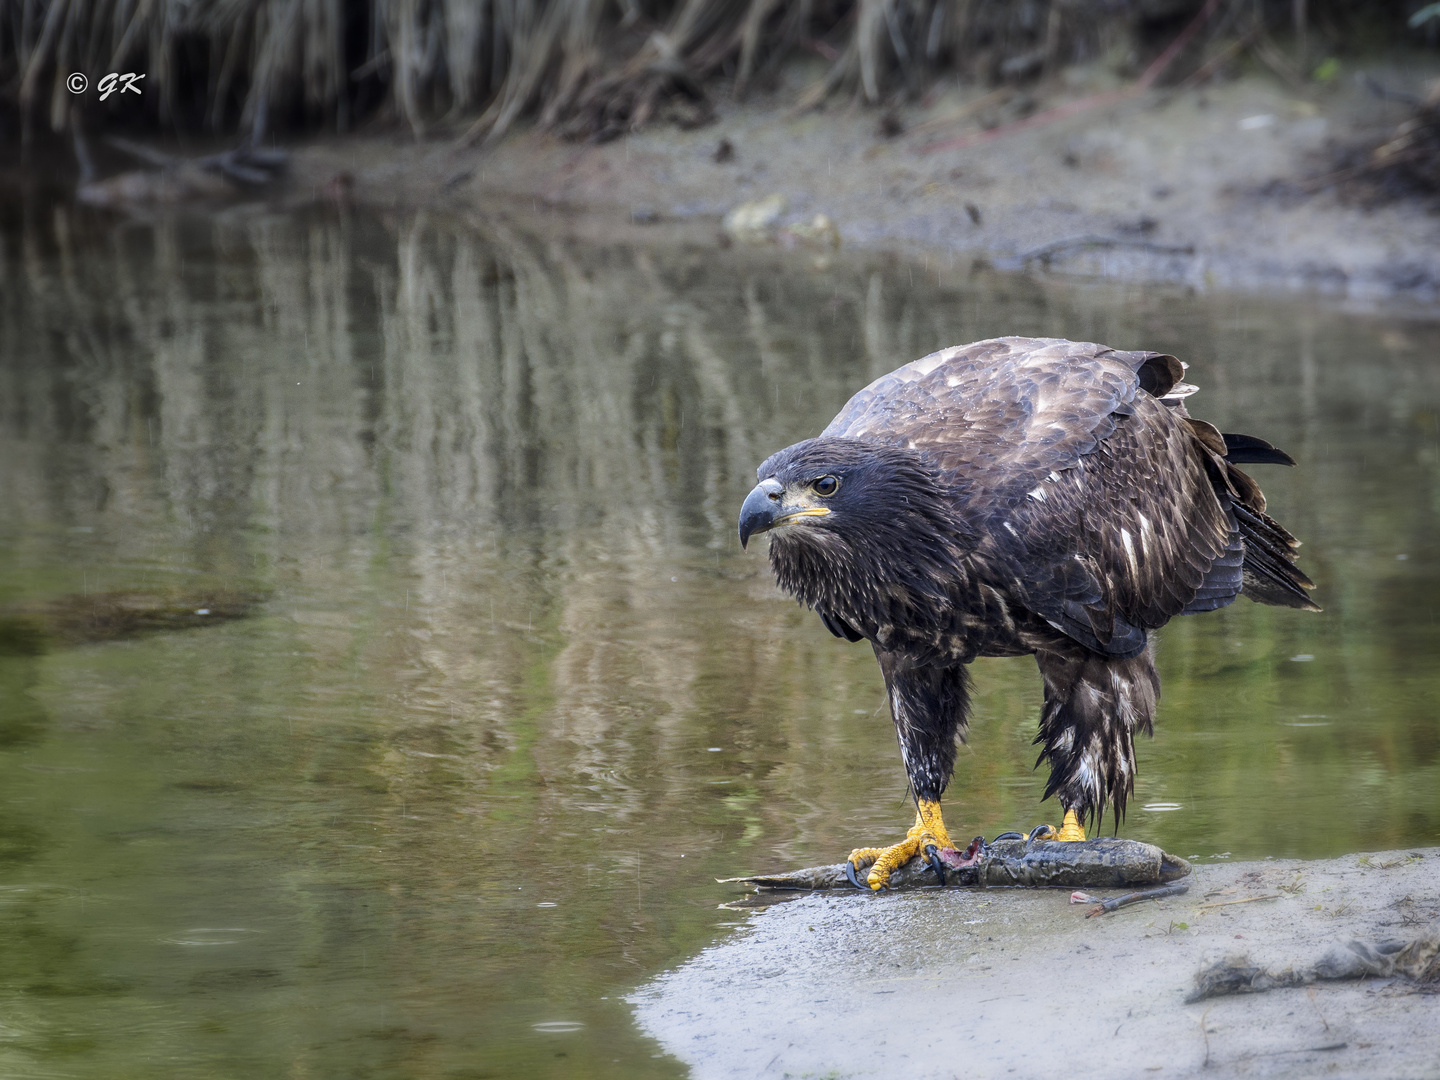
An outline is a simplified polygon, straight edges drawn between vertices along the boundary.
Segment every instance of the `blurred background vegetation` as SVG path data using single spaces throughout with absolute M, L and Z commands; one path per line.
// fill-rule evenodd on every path
M 277 131 L 346 131 L 370 121 L 403 123 L 415 132 L 463 131 L 469 140 L 498 137 L 523 116 L 572 138 L 608 139 L 658 119 L 694 126 L 708 121 L 717 98 L 777 89 L 777 72 L 791 60 L 807 65 L 807 88 L 792 95 L 801 108 L 839 97 L 881 104 L 919 95 L 944 76 L 981 84 L 1033 80 L 1068 64 L 1109 59 L 1121 75 L 1136 73 L 1204 12 L 1204 23 L 1169 76 L 1182 79 L 1210 65 L 1207 76 L 1253 61 L 1298 79 L 1313 77 L 1331 57 L 1393 46 L 1437 47 L 1440 9 L 1419 0 L 356 0 L 0 0 L 0 145 L 89 123 L 196 133 L 242 133 L 255 142 Z M 142 98 L 100 102 L 92 87 L 109 71 L 144 73 Z M 72 95 L 65 82 L 74 71 L 88 76 L 92 93 Z

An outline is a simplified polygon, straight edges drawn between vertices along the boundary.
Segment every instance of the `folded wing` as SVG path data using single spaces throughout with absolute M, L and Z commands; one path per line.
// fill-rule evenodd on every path
M 1252 480 L 1233 466 L 1240 461 L 1290 462 L 1287 456 L 1257 438 L 1223 435 L 1184 412 L 1183 366 L 1172 356 L 1053 339 L 1001 338 L 937 352 L 896 370 L 855 394 L 825 433 L 915 449 L 935 461 L 960 511 L 980 540 L 974 558 L 991 584 L 1003 584 L 1010 597 L 1089 649 L 1113 656 L 1133 656 L 1145 648 L 1146 633 L 1179 614 L 1222 607 L 1243 591 L 1261 602 L 1313 607 L 1303 591 L 1313 586 L 1293 564 L 1294 538 L 1264 513 L 1264 498 Z

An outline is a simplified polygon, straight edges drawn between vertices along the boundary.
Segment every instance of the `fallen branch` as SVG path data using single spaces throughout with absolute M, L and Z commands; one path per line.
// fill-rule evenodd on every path
M 1136 903 L 1184 894 L 1189 891 L 1189 883 L 1181 881 L 1150 889 L 1138 891 L 1102 900 L 1085 917 L 1090 918 L 1105 914 Z
M 1048 268 L 1055 259 L 1068 253 L 1090 249 L 1105 249 L 1122 248 L 1144 253 L 1172 257 L 1195 255 L 1194 245 L 1166 245 L 1138 239 L 1090 235 L 1055 241 L 1011 258 L 998 258 L 994 260 L 995 268 L 1005 270 L 1022 270 L 1031 263 L 1038 261 Z
M 1126 248 L 1168 255 L 1194 255 L 1194 245 L 1164 245 L 1137 239 L 1092 235 L 1055 241 L 1015 257 L 1014 264 L 1020 266 L 1039 260 L 1047 265 L 1056 256 L 1074 250 L 1082 250 L 1092 248 Z
M 193 158 L 179 156 L 119 137 L 109 136 L 104 142 L 154 168 L 127 172 L 98 181 L 93 178 L 94 169 L 82 130 L 77 125 L 74 141 L 82 176 L 77 192 L 78 201 L 94 206 L 117 208 L 226 199 L 262 191 L 280 180 L 289 161 L 286 152 L 243 145 L 229 151 Z

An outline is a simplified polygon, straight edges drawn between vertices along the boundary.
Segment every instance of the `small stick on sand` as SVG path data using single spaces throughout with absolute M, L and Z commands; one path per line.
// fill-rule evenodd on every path
M 1269 894 L 1265 895 L 1198 905 L 1199 910 L 1242 904 L 1259 901 L 1278 899 L 1280 894 Z
M 1189 884 L 1184 882 L 1176 882 L 1155 888 L 1133 892 L 1101 901 L 1097 906 L 1087 913 L 1087 918 L 1111 912 L 1119 908 L 1143 901 L 1183 894 L 1189 890 Z

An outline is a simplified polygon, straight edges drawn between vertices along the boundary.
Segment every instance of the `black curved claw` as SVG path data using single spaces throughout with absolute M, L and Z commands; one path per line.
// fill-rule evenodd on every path
M 939 857 L 937 845 L 925 845 L 924 858 L 931 870 L 935 872 L 941 886 L 947 885 L 944 865 Z
M 845 874 L 849 882 L 856 888 L 868 892 L 872 891 L 867 885 L 860 882 L 857 876 L 854 864 L 848 858 L 845 862 Z
M 1019 832 L 1011 831 L 997 835 L 993 840 L 987 842 L 992 844 L 1003 841 L 1016 840 L 1023 840 L 1028 839 L 1026 835 Z
M 1026 838 L 1027 846 L 1038 841 L 1050 839 L 1058 835 L 1057 830 L 1052 826 L 1048 824 L 1043 824 L 1033 828 Z

